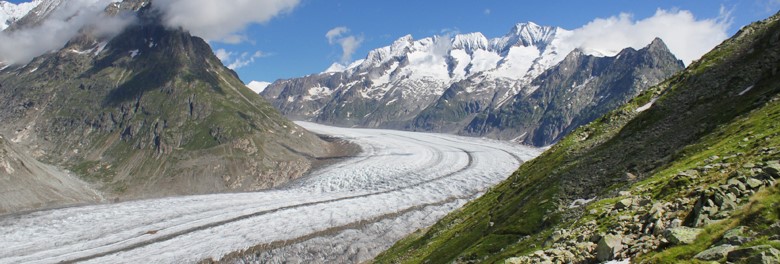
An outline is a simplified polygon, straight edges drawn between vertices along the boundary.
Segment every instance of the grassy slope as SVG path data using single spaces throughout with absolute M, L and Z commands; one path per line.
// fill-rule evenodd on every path
M 692 167 L 712 155 L 743 154 L 736 163 L 777 157 L 761 157 L 758 148 L 780 145 L 776 136 L 780 129 L 775 125 L 780 108 L 775 97 L 780 88 L 777 73 L 779 28 L 776 16 L 766 21 L 751 25 L 692 65 L 684 72 L 651 89 L 621 108 L 572 133 L 540 157 L 525 164 L 508 179 L 478 199 L 446 217 L 428 230 L 422 230 L 401 241 L 377 258 L 375 262 L 445 263 L 453 261 L 499 262 L 508 257 L 532 252 L 541 248 L 554 227 L 567 227 L 581 223 L 577 219 L 594 219 L 586 214 L 588 210 L 615 201 L 608 199 L 592 203 L 587 209 L 566 209 L 567 203 L 573 199 L 594 197 L 608 198 L 625 189 L 653 193 L 656 200 L 669 200 L 690 190 L 661 191 L 675 173 Z M 777 193 L 774 189 L 756 197 L 756 204 L 766 204 L 768 200 L 776 199 Z M 650 110 L 640 113 L 633 111 L 658 96 L 658 100 Z M 712 184 L 725 176 L 715 173 L 707 176 L 709 180 L 699 184 Z M 751 85 L 753 89 L 741 96 L 737 95 Z M 626 177 L 628 171 L 638 179 Z

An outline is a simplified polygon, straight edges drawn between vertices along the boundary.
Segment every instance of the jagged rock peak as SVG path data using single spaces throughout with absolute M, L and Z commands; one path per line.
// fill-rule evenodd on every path
M 510 31 L 508 34 L 501 38 L 495 40 L 495 49 L 504 50 L 514 45 L 533 46 L 546 46 L 558 35 L 559 31 L 566 31 L 560 28 L 549 26 L 541 26 L 532 22 L 517 23 Z
M 652 51 L 655 50 L 669 50 L 668 47 L 662 39 L 658 37 L 657 37 L 653 39 L 653 40 L 649 45 L 645 47 Z

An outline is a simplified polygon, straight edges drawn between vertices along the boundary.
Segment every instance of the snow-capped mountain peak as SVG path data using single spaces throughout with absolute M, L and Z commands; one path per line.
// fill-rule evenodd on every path
M 363 59 L 353 62 L 348 65 L 344 65 L 340 63 L 336 62 L 334 63 L 322 73 L 324 74 L 327 73 L 332 73 L 343 72 L 349 70 L 351 70 L 361 65 L 364 61 L 364 59 Z
M 557 27 L 545 26 L 541 26 L 531 22 L 524 23 L 519 23 L 514 26 L 507 35 L 501 38 L 495 39 L 493 43 L 493 47 L 501 51 L 506 51 L 512 46 L 538 46 L 543 48 L 550 44 L 559 34 L 559 31 L 567 31 Z
M 28 14 L 32 10 L 40 4 L 44 0 L 34 0 L 34 1 L 15 4 L 10 2 L 4 1 L 0 1 L 0 31 L 4 30 L 9 27 L 12 23 Z
M 473 33 L 461 34 L 455 36 L 452 45 L 453 49 L 463 49 L 468 52 L 472 52 L 479 49 L 484 50 L 490 49 L 490 45 L 488 40 L 482 33 L 477 32 Z

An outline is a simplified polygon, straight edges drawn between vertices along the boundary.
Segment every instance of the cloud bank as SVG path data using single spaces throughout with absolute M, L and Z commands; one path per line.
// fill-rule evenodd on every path
M 363 36 L 346 35 L 350 30 L 346 27 L 341 26 L 332 29 L 327 32 L 325 36 L 331 45 L 338 44 L 342 49 L 341 63 L 348 63 L 351 59 L 352 55 L 360 46 L 364 40 Z
M 573 45 L 572 49 L 577 47 L 581 48 L 587 53 L 600 53 L 604 55 L 613 55 L 627 47 L 638 49 L 647 45 L 656 37 L 661 38 L 667 45 L 671 52 L 687 65 L 709 51 L 728 37 L 727 32 L 732 20 L 730 13 L 722 7 L 719 17 L 708 19 L 696 19 L 690 11 L 682 10 L 669 10 L 658 9 L 652 17 L 639 20 L 635 20 L 632 15 L 624 13 L 608 18 L 598 18 L 579 28 L 572 31 L 568 37 L 564 38 L 563 42 Z
M 201 37 L 210 41 L 216 41 L 235 44 L 247 40 L 246 36 L 239 33 L 249 25 L 255 23 L 264 23 L 277 16 L 291 11 L 299 4 L 300 0 L 182 0 L 155 0 L 152 7 L 163 12 L 164 23 L 168 26 L 174 28 L 182 28 L 189 31 L 194 35 Z
M 44 53 L 61 48 L 83 28 L 87 26 L 93 27 L 98 37 L 105 37 L 117 34 L 127 26 L 134 21 L 134 17 L 111 17 L 103 15 L 103 11 L 108 4 L 117 0 L 72 0 L 65 1 L 45 20 L 38 26 L 10 32 L 4 31 L 0 33 L 0 61 L 9 64 L 23 64 Z

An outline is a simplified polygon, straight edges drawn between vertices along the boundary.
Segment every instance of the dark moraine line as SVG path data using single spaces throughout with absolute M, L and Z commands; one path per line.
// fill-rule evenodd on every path
M 280 248 L 289 245 L 301 243 L 314 238 L 332 235 L 345 230 L 359 228 L 374 223 L 379 222 L 383 220 L 396 218 L 407 213 L 423 209 L 430 206 L 441 206 L 455 201 L 461 199 L 467 199 L 472 196 L 467 196 L 463 197 L 452 197 L 438 202 L 416 205 L 403 210 L 378 216 L 368 219 L 362 220 L 339 226 L 331 227 L 330 228 L 293 239 L 276 241 L 269 243 L 260 244 L 247 249 L 230 253 L 224 256 L 218 261 L 211 259 L 202 260 L 198 263 L 204 264 L 223 263 L 234 263 L 237 261 L 242 260 L 244 256 L 268 251 Z

